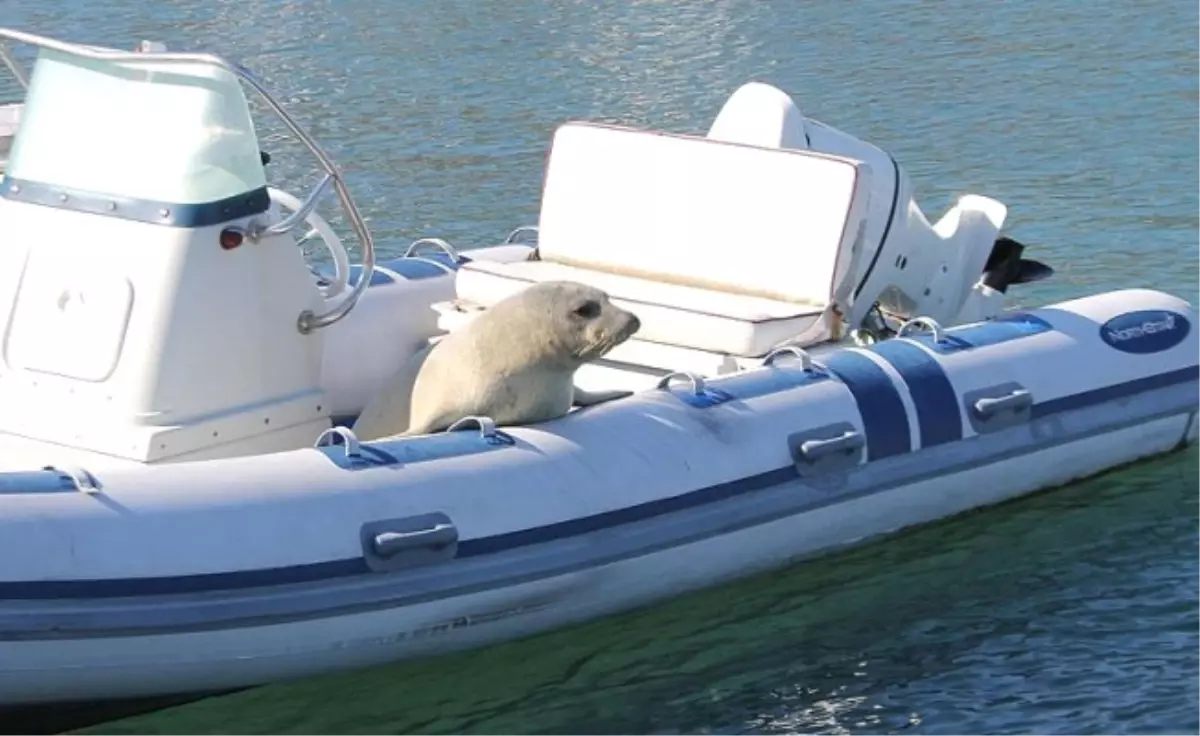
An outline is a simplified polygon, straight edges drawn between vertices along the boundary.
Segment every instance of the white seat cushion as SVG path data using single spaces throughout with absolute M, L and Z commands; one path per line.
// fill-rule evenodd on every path
M 539 218 L 538 251 L 542 260 L 504 264 L 475 261 L 461 266 L 456 279 L 458 297 L 485 307 L 532 284 L 549 280 L 579 281 L 607 291 L 615 303 L 636 313 L 643 325 L 634 340 L 748 358 L 759 357 L 784 340 L 797 340 L 810 344 L 830 338 L 834 331 L 834 302 L 855 275 L 855 239 L 861 235 L 871 171 L 862 162 L 805 151 L 746 145 L 707 138 L 572 121 L 557 128 L 549 155 Z
M 861 234 L 869 198 L 870 170 L 863 162 L 810 151 L 754 146 L 707 138 L 572 121 L 556 129 L 549 154 L 539 217 L 538 249 L 542 260 L 605 272 L 801 304 L 827 304 L 854 276 L 855 241 Z
M 634 339 L 743 357 L 760 357 L 782 341 L 803 337 L 807 343 L 828 339 L 830 329 L 822 304 L 804 304 L 666 283 L 542 261 L 507 263 L 472 261 L 462 265 L 458 271 L 456 291 L 459 298 L 485 308 L 535 283 L 553 280 L 566 280 L 589 284 L 607 292 L 615 304 L 636 314 L 643 325 Z

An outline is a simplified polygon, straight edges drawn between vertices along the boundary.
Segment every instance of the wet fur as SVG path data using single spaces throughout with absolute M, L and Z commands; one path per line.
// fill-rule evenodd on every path
M 611 304 L 605 292 L 576 282 L 559 281 L 538 283 L 493 305 L 465 326 L 413 356 L 389 381 L 363 412 L 354 429 L 363 440 L 387 436 L 424 434 L 443 430 L 459 419 L 473 415 L 490 417 L 499 425 L 533 424 L 566 415 L 572 405 L 589 406 L 629 395 L 628 391 L 585 392 L 573 386 L 574 373 L 582 364 L 600 357 L 635 333 L 641 325 L 636 316 Z

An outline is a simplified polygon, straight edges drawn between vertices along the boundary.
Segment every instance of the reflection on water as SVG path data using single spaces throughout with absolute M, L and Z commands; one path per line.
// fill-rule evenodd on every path
M 1071 2 L 956 4 L 871 0 L 858 3 L 683 2 L 552 0 L 540 3 L 453 0 L 380 3 L 345 0 L 132 3 L 116 0 L 41 3 L 0 0 L 0 22 L 76 40 L 127 46 L 149 37 L 179 49 L 214 49 L 242 60 L 259 73 L 341 164 L 385 256 L 395 254 L 418 236 L 440 235 L 465 248 L 493 243 L 516 225 L 535 222 L 545 148 L 555 124 L 572 116 L 704 133 L 727 95 L 748 78 L 772 82 L 791 92 L 804 112 L 888 147 L 908 167 L 925 212 L 936 218 L 957 194 L 980 191 L 1009 204 L 1008 230 L 1058 271 L 1053 279 L 1013 290 L 1017 304 L 1034 304 L 1124 286 L 1152 286 L 1199 301 L 1198 266 L 1197 9 L 1194 3 Z M 811 732 L 1177 732 L 1198 730 L 1197 454 L 1194 450 L 824 560 L 630 615 L 479 652 L 268 687 L 104 727 L 113 732 Z M 296 192 L 315 182 L 315 166 L 275 122 L 259 117 L 273 179 Z

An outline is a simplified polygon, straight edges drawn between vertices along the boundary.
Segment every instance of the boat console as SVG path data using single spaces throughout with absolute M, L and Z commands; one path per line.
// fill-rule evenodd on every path
M 330 423 L 330 408 L 322 384 L 323 330 L 348 314 L 370 281 L 374 265 L 373 243 L 336 167 L 247 70 L 218 56 L 150 51 L 127 52 L 76 45 L 2 29 L 0 40 L 30 43 L 40 48 L 0 189 L 0 320 L 4 337 L 0 379 L 0 467 L 12 456 L 47 464 L 65 457 L 153 462 L 283 450 L 307 445 Z M 257 90 L 317 159 L 326 176 L 304 202 L 269 186 L 242 82 Z M 338 238 L 314 210 L 317 199 L 331 183 L 364 250 L 359 283 L 347 285 L 349 261 Z M 332 253 L 337 269 L 329 284 L 319 285 L 297 246 L 295 228 L 303 221 L 314 228 Z

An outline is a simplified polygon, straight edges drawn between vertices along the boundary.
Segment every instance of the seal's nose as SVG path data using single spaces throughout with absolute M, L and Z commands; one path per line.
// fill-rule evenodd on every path
M 629 334 L 634 334 L 640 329 L 641 325 L 640 319 L 636 315 L 631 313 L 630 316 L 630 329 Z

